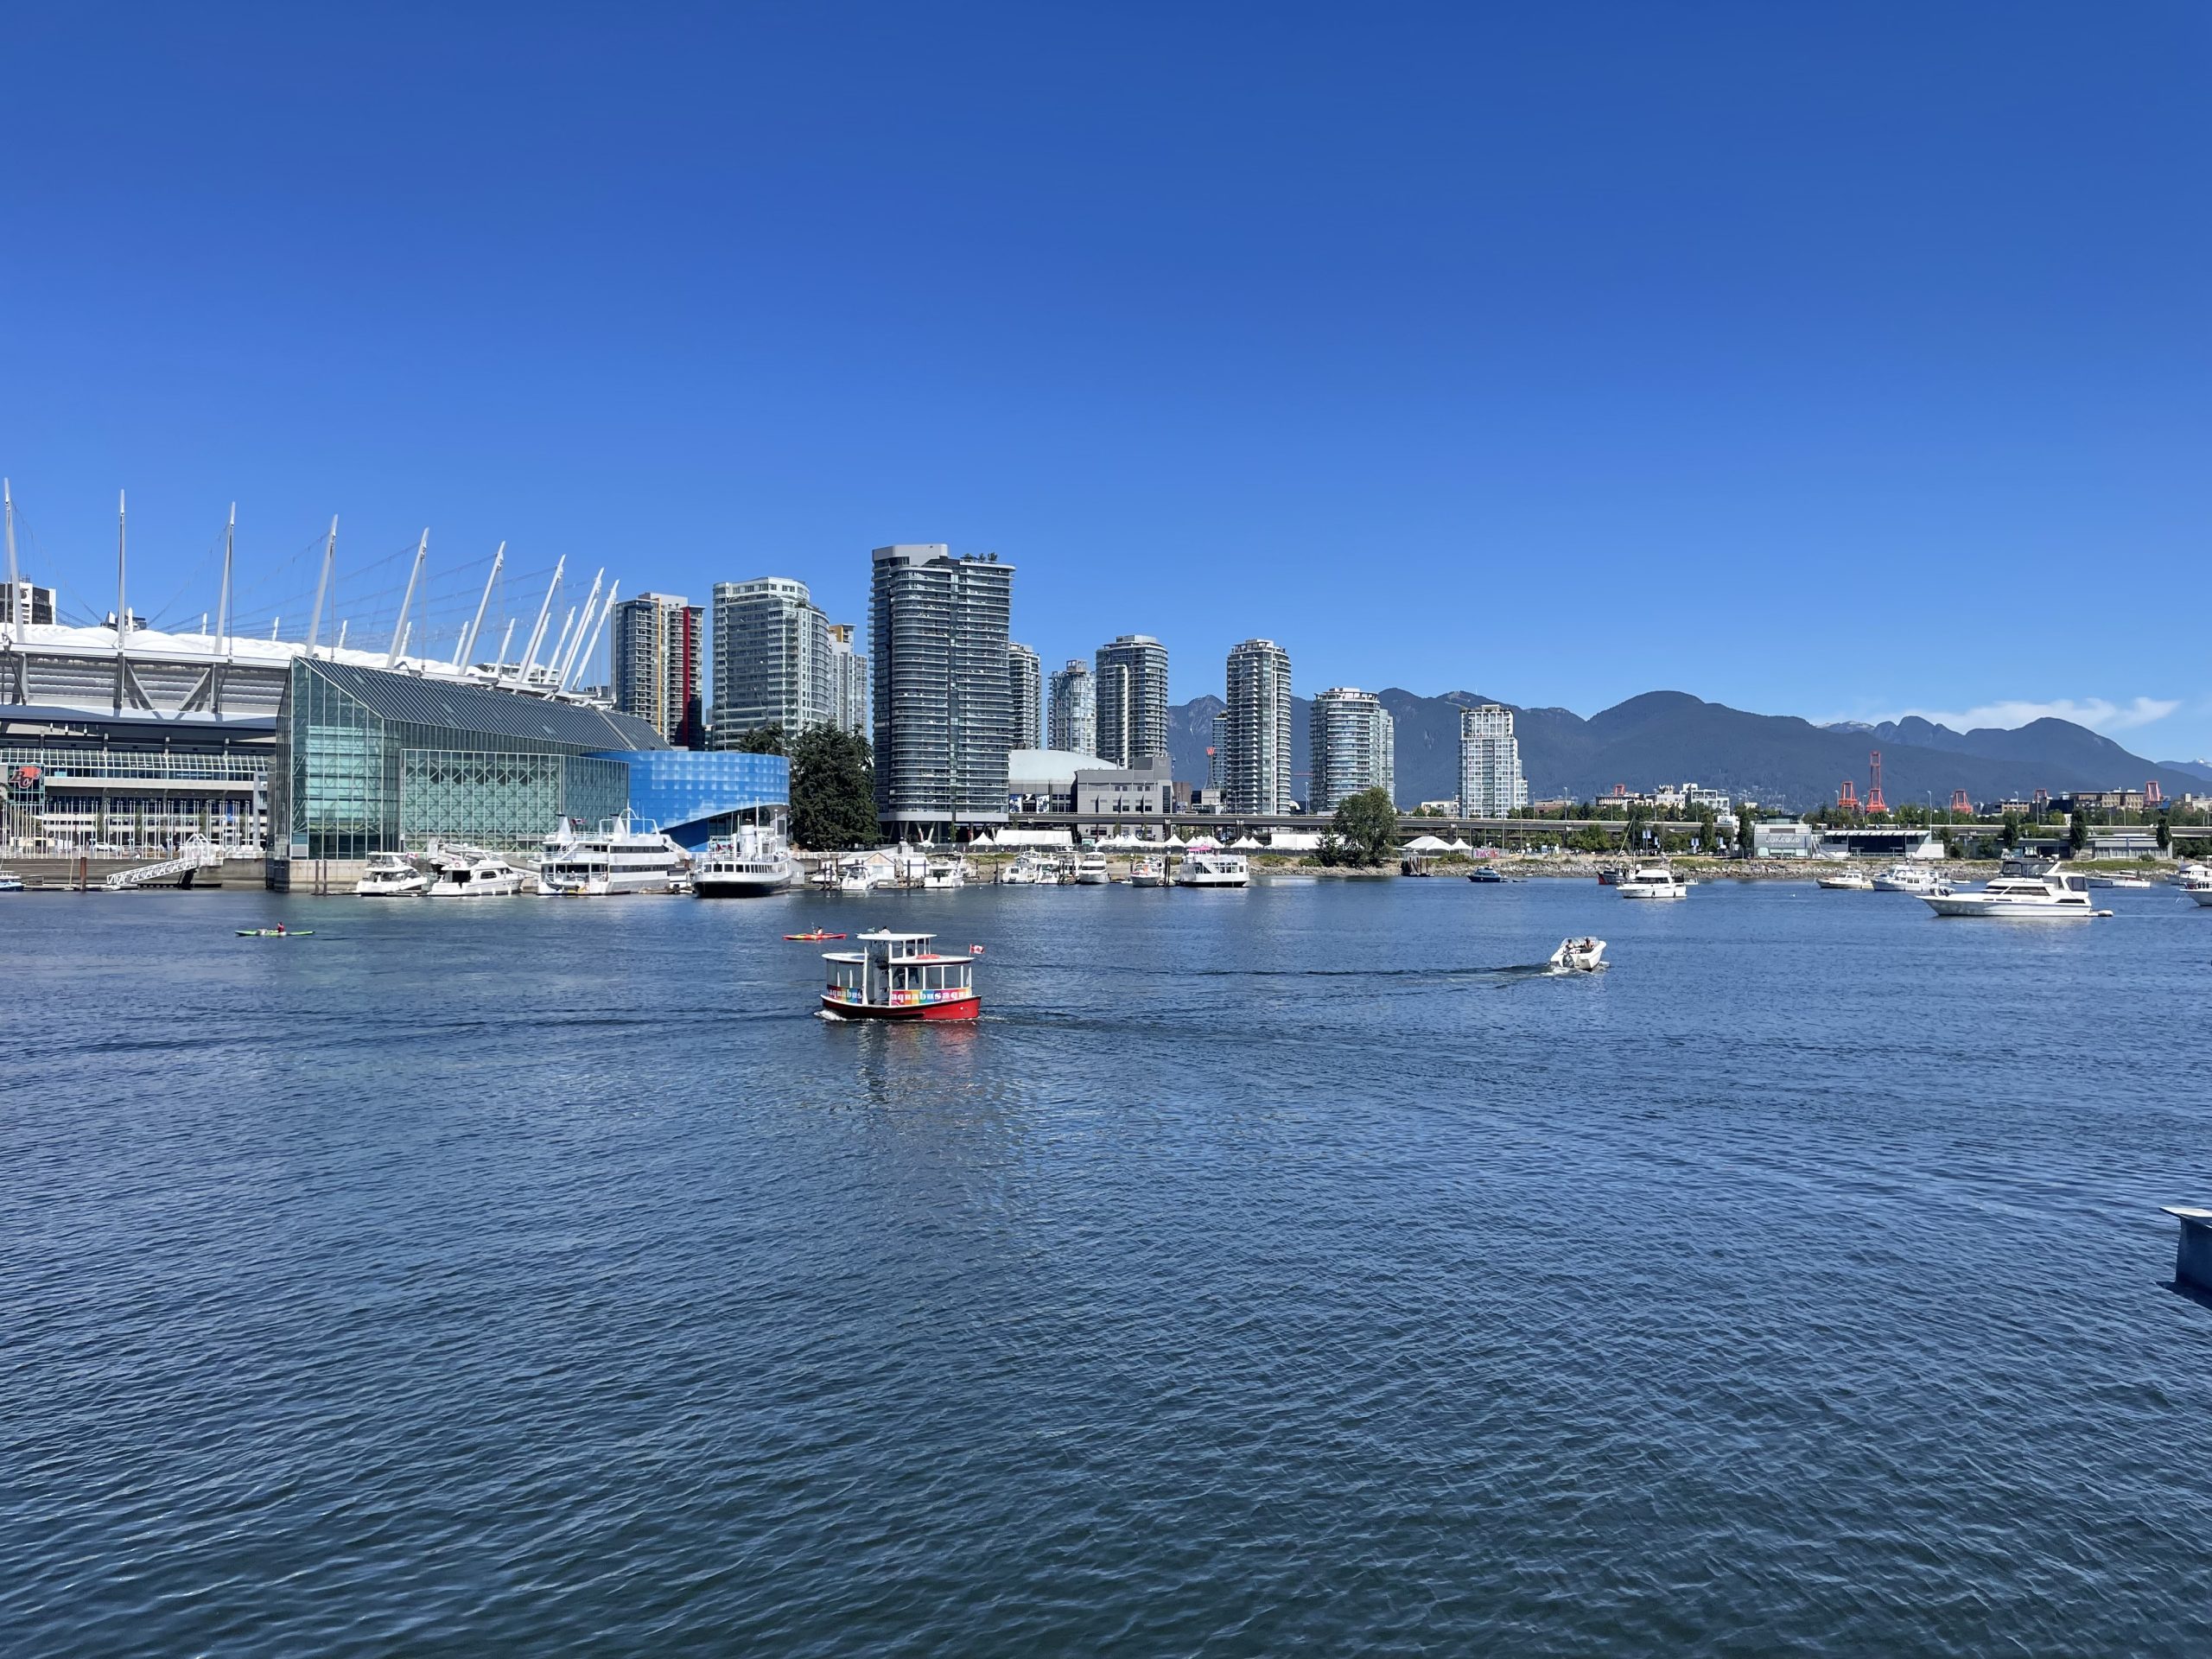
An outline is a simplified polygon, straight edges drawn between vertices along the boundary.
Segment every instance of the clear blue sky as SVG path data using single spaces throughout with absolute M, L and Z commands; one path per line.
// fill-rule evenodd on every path
M 1225 648 L 1255 633 L 1287 645 L 1299 684 L 1459 688 L 1586 712 L 1656 686 L 1815 718 L 2106 701 L 2115 736 L 2162 758 L 2212 752 L 2202 595 L 2212 501 L 2212 10 L 2191 3 L 1789 6 L 616 7 L 19 9 L 9 22 L 0 199 L 0 451 L 48 575 L 92 604 L 111 595 L 114 491 L 130 490 L 135 601 L 194 613 L 213 602 L 207 551 L 235 499 L 251 612 L 308 587 L 300 551 L 341 514 L 341 607 L 368 618 L 424 524 L 447 626 L 501 537 L 519 572 L 570 563 L 702 599 L 713 580 L 798 575 L 836 617 L 860 620 L 871 545 L 938 540 L 1017 563 L 1016 630 L 1052 663 L 1130 629 L 1168 642 L 1179 698 L 1219 688 Z

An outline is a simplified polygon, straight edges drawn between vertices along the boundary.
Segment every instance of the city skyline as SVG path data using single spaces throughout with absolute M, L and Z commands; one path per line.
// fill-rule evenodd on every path
M 2197 300 L 2204 162 L 2201 16 L 2166 7 L 2096 16 L 2035 4 L 1916 17 L 1908 52 L 1892 26 L 1772 10 L 1709 30 L 1625 7 L 1591 19 L 1429 12 L 1373 27 L 1295 7 L 1267 31 L 1194 16 L 1167 58 L 1070 16 L 933 23 L 898 16 L 569 21 L 556 42 L 456 13 L 390 39 L 344 17 L 148 16 L 120 33 L 66 10 L 24 19 L 1 128 L 20 157 L 0 302 L 18 321 L 0 454 L 38 537 L 34 579 L 99 601 L 116 488 L 132 491 L 149 601 L 182 584 L 237 499 L 245 563 L 275 569 L 339 512 L 348 547 L 381 559 L 433 524 L 434 562 L 507 543 L 525 567 L 618 565 L 631 586 L 703 595 L 714 581 L 786 570 L 833 615 L 859 615 L 867 582 L 849 552 L 906 537 L 989 549 L 1024 565 L 1024 636 L 1050 662 L 1126 631 L 1168 640 L 1183 702 L 1241 638 L 1282 639 L 1332 683 L 1459 689 L 1589 713 L 1655 685 L 1806 718 L 2061 714 L 2163 756 L 2212 753 L 2212 698 L 2190 654 L 2146 649 L 2127 582 L 2190 565 L 2208 512 Z M 2085 594 L 2063 653 L 1974 653 L 1936 607 L 1885 602 L 1893 582 L 1968 594 L 1997 581 Z M 1459 628 L 1404 626 L 1408 581 L 1441 618 L 1501 611 L 1519 620 L 1469 662 Z M 950 113 L 916 128 L 897 112 L 918 82 Z M 337 228 L 336 257 L 300 257 L 305 224 Z M 600 90 L 579 110 L 567 71 L 582 48 Z M 874 256 L 888 238 L 932 250 L 892 269 Z M 1861 602 L 1836 602 L 1838 573 L 1866 578 Z M 408 121 L 385 118 L 395 85 L 412 88 Z M 709 67 L 747 65 L 740 98 Z

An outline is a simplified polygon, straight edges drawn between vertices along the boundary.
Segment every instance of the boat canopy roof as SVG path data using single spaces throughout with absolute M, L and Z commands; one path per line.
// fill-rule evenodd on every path
M 856 940 L 869 943 L 904 943 L 915 942 L 926 943 L 937 937 L 931 932 L 908 932 L 887 930 L 875 930 L 855 934 Z

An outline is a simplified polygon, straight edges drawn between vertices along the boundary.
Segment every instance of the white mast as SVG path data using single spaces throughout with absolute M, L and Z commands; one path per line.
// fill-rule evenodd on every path
M 342 620 L 333 650 L 334 658 L 334 652 L 344 648 L 346 637 L 350 620 Z
M 556 664 L 562 661 L 565 647 L 569 641 L 577 614 L 577 608 L 572 605 L 568 611 L 561 631 L 548 657 L 545 676 L 548 683 L 557 685 Z
M 124 492 L 118 491 L 118 556 L 117 630 L 117 642 L 119 658 L 122 654 L 128 630 L 129 615 L 126 604 L 125 577 L 126 523 Z
M 327 538 L 325 553 L 321 569 L 314 607 L 306 639 L 306 656 L 312 660 L 319 634 L 320 623 L 334 563 L 334 544 L 338 519 L 334 516 Z
M 593 656 L 596 651 L 600 635 L 616 602 L 620 583 L 609 586 L 605 601 L 592 628 L 588 642 L 575 658 L 571 667 L 570 675 L 588 670 Z
M 20 637 L 21 619 L 14 511 L 11 487 L 6 480 L 0 480 L 0 502 L 4 502 L 6 577 L 6 617 L 14 637 Z
M 565 556 L 556 563 L 556 569 L 543 600 L 526 650 L 517 683 L 526 685 L 534 669 L 537 650 L 542 642 L 553 597 L 560 584 L 565 563 Z
M 508 648 L 510 646 L 517 620 L 512 617 L 508 620 L 498 659 L 495 664 L 495 676 L 503 677 Z
M 569 671 L 594 614 L 605 574 L 602 567 L 595 575 L 594 583 L 580 611 L 581 621 L 570 645 L 569 656 L 561 658 L 552 676 L 556 689 L 564 689 Z
M 222 575 L 215 620 L 217 631 L 215 651 L 218 655 L 226 655 L 228 651 L 235 527 L 235 502 L 232 505 L 226 529 Z
M 502 540 L 498 549 L 473 621 L 463 632 L 457 644 L 452 665 L 457 669 L 466 666 L 467 655 L 472 652 L 489 599 L 503 563 L 505 543 Z
M 404 594 L 386 663 L 387 670 L 396 668 L 406 642 L 408 617 L 412 600 L 426 556 L 428 532 L 427 526 L 422 533 Z

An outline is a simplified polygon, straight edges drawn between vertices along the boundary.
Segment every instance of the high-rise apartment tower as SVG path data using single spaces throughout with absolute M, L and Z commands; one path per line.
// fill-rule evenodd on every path
M 1014 747 L 1039 748 L 1044 747 L 1044 708 L 1041 664 L 1037 652 L 1026 644 L 1008 642 L 1008 668 L 1014 715 Z
M 1096 679 L 1089 665 L 1077 659 L 1069 659 L 1063 670 L 1054 672 L 1051 680 L 1049 748 L 1090 755 L 1097 753 Z
M 872 652 L 875 775 L 879 816 L 896 830 L 1005 821 L 1007 814 L 1007 752 L 1014 745 L 1014 712 L 1007 652 L 1013 567 L 991 556 L 953 557 L 944 544 L 900 544 L 877 548 L 873 554 L 869 639 Z
M 1313 814 L 1332 813 L 1345 798 L 1376 787 L 1395 793 L 1394 720 L 1376 695 L 1351 688 L 1332 688 L 1314 697 L 1310 715 L 1311 777 L 1306 806 Z
M 1287 652 L 1272 640 L 1254 639 L 1231 647 L 1226 662 L 1226 753 L 1223 767 L 1224 810 L 1231 813 L 1279 814 L 1289 811 L 1292 799 L 1292 715 L 1291 665 Z
M 702 747 L 704 736 L 701 692 L 703 610 L 682 597 L 647 593 L 620 602 L 615 607 L 611 649 L 612 694 L 618 710 L 649 721 L 674 747 Z
M 1122 635 L 1096 651 L 1095 700 L 1098 756 L 1116 766 L 1135 767 L 1167 756 L 1168 660 L 1165 647 L 1151 635 Z
M 1460 741 L 1460 810 L 1464 816 L 1481 817 L 1503 817 L 1528 804 L 1528 791 L 1521 766 L 1511 710 L 1498 704 L 1488 703 L 1462 710 Z
M 714 638 L 713 744 L 717 748 L 734 748 L 746 734 L 772 724 L 789 736 L 835 718 L 835 671 L 827 618 L 811 601 L 807 585 L 791 578 L 771 577 L 741 582 L 715 584 L 713 589 Z

